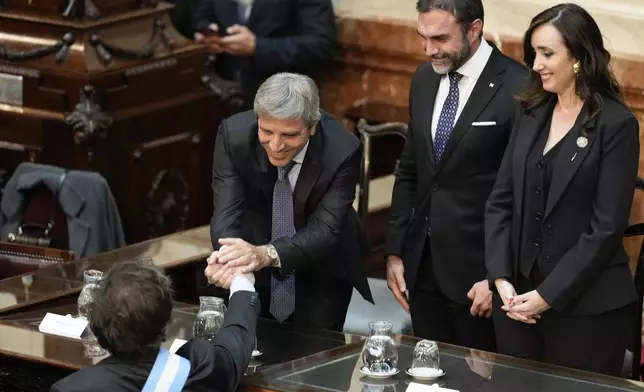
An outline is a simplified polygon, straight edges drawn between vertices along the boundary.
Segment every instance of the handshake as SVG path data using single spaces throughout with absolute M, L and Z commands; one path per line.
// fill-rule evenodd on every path
M 265 246 L 255 246 L 237 238 L 225 238 L 218 241 L 221 246 L 219 250 L 213 251 L 207 260 L 208 265 L 205 270 L 204 274 L 209 283 L 228 290 L 234 277 L 242 274 L 254 284 L 255 280 L 253 271 L 257 271 L 269 265 L 270 263 Z

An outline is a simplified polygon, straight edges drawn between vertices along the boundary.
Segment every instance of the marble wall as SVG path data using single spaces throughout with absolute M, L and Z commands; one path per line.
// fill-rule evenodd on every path
M 404 108 L 408 105 L 409 84 L 414 70 L 426 60 L 416 28 L 415 0 L 334 0 L 338 21 L 342 50 L 337 60 L 336 68 L 328 74 L 322 82 L 322 100 L 325 108 L 340 118 L 350 107 L 366 102 L 384 102 Z M 641 28 L 644 23 L 644 0 L 578 0 L 595 18 L 605 38 L 605 44 L 613 55 L 612 67 L 626 94 L 627 101 L 640 120 L 642 152 L 640 162 L 640 176 L 644 176 L 644 33 Z M 484 0 L 486 38 L 494 42 L 505 53 L 520 60 L 522 56 L 521 38 L 532 17 L 542 10 L 560 2 L 548 0 Z M 644 192 L 637 192 L 630 219 L 632 223 L 644 222 Z M 642 238 L 627 240 L 627 247 L 634 263 Z

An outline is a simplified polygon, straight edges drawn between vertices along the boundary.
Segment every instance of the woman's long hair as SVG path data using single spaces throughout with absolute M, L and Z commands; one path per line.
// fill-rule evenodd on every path
M 596 22 L 586 10 L 575 4 L 567 3 L 557 5 L 542 12 L 533 18 L 530 25 L 523 38 L 524 62 L 532 69 L 536 56 L 531 44 L 532 35 L 537 28 L 548 23 L 552 24 L 562 35 L 565 45 L 573 58 L 580 62 L 580 67 L 576 77 L 575 89 L 577 94 L 587 106 L 587 117 L 583 123 L 593 120 L 600 110 L 603 104 L 602 96 L 606 96 L 623 103 L 623 97 L 621 89 L 612 72 L 610 66 L 611 54 L 604 48 L 602 35 Z M 532 70 L 529 83 L 525 91 L 520 95 L 519 99 L 525 109 L 532 110 L 543 105 L 554 95 L 544 90 L 540 75 Z

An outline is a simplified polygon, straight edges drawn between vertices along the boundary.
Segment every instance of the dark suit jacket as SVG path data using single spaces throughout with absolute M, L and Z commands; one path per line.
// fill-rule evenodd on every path
M 238 69 L 241 69 L 241 80 L 244 92 L 244 105 L 246 110 L 251 108 L 257 89 L 266 78 L 278 72 L 295 72 L 313 77 L 330 63 L 338 46 L 335 16 L 331 0 L 254 0 L 246 25 L 257 37 L 255 54 L 251 57 L 234 57 L 226 54 L 218 55 L 216 69 L 219 75 L 226 79 L 233 80 Z M 195 20 L 196 31 L 204 31 L 210 23 L 217 23 L 220 31 L 224 31 L 229 27 L 238 23 L 237 3 L 233 0 L 199 0 Z
M 628 264 L 629 259 L 624 249 L 622 236 L 627 225 L 637 177 L 639 154 L 639 122 L 624 105 L 604 96 L 603 107 L 595 119 L 584 125 L 588 143 L 586 147 L 578 147 L 577 140 L 582 134 L 582 121 L 578 120 L 564 141 L 556 163 L 545 210 L 541 221 L 543 232 L 541 244 L 543 258 L 539 258 L 538 267 L 545 280 L 536 290 L 555 311 L 577 314 L 597 314 L 621 307 L 638 299 Z M 551 115 L 555 102 L 554 97 L 548 104 L 531 112 L 519 111 L 508 148 L 503 160 L 494 189 L 490 195 L 486 210 L 486 262 L 491 285 L 498 278 L 507 278 L 517 286 L 519 263 L 522 259 L 521 238 L 521 213 L 525 197 L 524 176 L 528 152 L 540 129 Z M 585 105 L 580 115 L 582 120 L 588 109 Z
M 217 335 L 214 344 L 200 339 L 191 339 L 175 353 L 190 360 L 191 366 L 189 376 L 183 390 L 187 392 L 204 392 L 208 391 L 231 392 L 236 390 L 251 359 L 251 354 L 254 347 L 257 321 L 261 305 L 256 292 L 238 291 L 231 297 L 223 325 Z M 51 392 L 139 392 L 143 388 L 155 361 L 158 352 L 155 350 L 147 356 L 137 359 L 125 359 L 112 356 L 105 359 L 95 365 L 81 370 L 52 385 Z
M 359 140 L 345 129 L 339 121 L 324 113 L 309 144 L 294 192 L 294 221 L 297 232 L 294 236 L 271 241 L 272 203 L 273 189 L 277 176 L 277 170 L 270 163 L 263 147 L 258 140 L 258 128 L 256 116 L 251 110 L 233 116 L 223 121 L 219 129 L 214 152 L 213 175 L 214 210 L 211 226 L 211 238 L 215 249 L 219 249 L 218 238 L 239 237 L 257 246 L 272 242 L 279 255 L 283 274 L 296 270 L 296 279 L 314 277 L 319 280 L 326 276 L 338 277 L 350 283 L 368 300 L 372 300 L 366 277 L 365 261 L 369 251 L 368 240 L 352 206 L 354 200 L 362 149 Z M 257 273 L 258 287 L 266 284 L 270 267 Z M 333 290 L 328 284 L 326 289 Z
M 402 152 L 394 186 L 386 249 L 387 254 L 401 256 L 404 263 L 407 288 L 411 291 L 416 281 L 428 232 L 431 227 L 431 254 L 434 273 L 443 293 L 453 301 L 461 303 L 471 302 L 466 295 L 474 283 L 486 278 L 484 255 L 484 205 L 495 181 L 496 174 L 509 138 L 515 106 L 514 95 L 519 92 L 524 82 L 526 68 L 494 49 L 453 129 L 438 168 L 435 164 L 431 131 L 434 102 L 441 76 L 434 72 L 430 63 L 423 64 L 413 76 L 410 93 L 410 114 L 408 138 Z M 495 126 L 471 126 L 473 122 L 496 121 Z

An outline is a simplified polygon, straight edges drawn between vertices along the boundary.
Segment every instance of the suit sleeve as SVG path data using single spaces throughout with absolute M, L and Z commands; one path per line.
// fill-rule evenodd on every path
M 588 229 L 579 239 L 577 243 L 561 259 L 553 270 L 536 290 L 552 308 L 558 311 L 564 310 L 596 276 L 598 276 L 622 244 L 624 232 L 627 226 L 636 183 L 639 158 L 639 125 L 636 117 L 630 116 L 624 121 L 615 125 L 613 129 L 607 129 L 597 137 L 602 138 L 602 151 L 597 190 L 594 196 L 594 208 Z
M 302 268 L 307 261 L 324 262 L 331 251 L 336 251 L 342 243 L 348 222 L 348 215 L 353 207 L 359 171 L 362 148 L 358 147 L 340 166 L 326 192 L 309 218 L 305 227 L 297 231 L 295 235 L 278 239 L 272 242 L 279 255 L 282 271 L 287 273 L 295 269 Z
M 257 36 L 255 52 L 252 63 L 266 74 L 271 74 L 295 69 L 300 71 L 313 69 L 321 64 L 330 62 L 338 45 L 334 11 L 331 0 L 298 0 L 296 13 L 292 18 L 300 24 L 297 34 L 291 36 L 277 37 L 267 37 Z
M 233 161 L 231 155 L 227 125 L 225 119 L 220 126 L 215 144 L 213 164 L 213 181 L 212 185 L 214 209 L 210 227 L 212 244 L 215 249 L 219 249 L 218 238 L 242 238 L 242 219 L 244 212 L 246 193 L 246 186 Z
M 485 257 L 487 272 L 487 277 L 491 288 L 494 288 L 495 280 L 501 278 L 512 279 L 512 262 L 513 258 L 511 248 L 512 217 L 514 206 L 512 158 L 521 121 L 521 107 L 519 103 L 513 119 L 509 143 L 504 154 L 497 176 L 495 184 L 488 198 L 485 211 Z
M 203 392 L 210 391 L 236 391 L 250 362 L 255 340 L 257 323 L 260 310 L 259 300 L 255 292 L 240 291 L 233 294 L 230 299 L 224 323 L 216 336 L 214 344 L 198 339 L 192 339 L 175 352 L 191 361 L 191 371 L 186 386 L 186 390 Z
M 388 224 L 389 228 L 386 241 L 386 254 L 402 257 L 404 245 L 406 229 L 411 217 L 417 191 L 417 162 L 414 133 L 411 119 L 408 125 L 408 131 L 407 138 L 400 157 L 395 177 L 389 220 Z M 410 111 L 412 106 L 411 93 L 410 95 Z
M 207 29 L 208 25 L 212 23 L 218 23 L 214 14 L 213 6 L 214 0 L 195 0 L 197 3 L 194 13 L 193 17 L 194 21 L 194 32 L 202 32 Z

